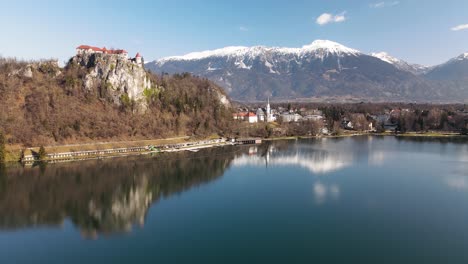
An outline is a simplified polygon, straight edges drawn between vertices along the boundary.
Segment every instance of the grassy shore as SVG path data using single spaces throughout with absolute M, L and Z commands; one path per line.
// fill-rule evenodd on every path
M 90 143 L 74 144 L 58 145 L 44 146 L 48 154 L 69 152 L 101 150 L 119 148 L 138 147 L 142 146 L 155 145 L 161 145 L 174 144 L 186 142 L 190 140 L 190 137 L 186 136 L 181 136 L 183 137 L 178 137 L 162 139 L 143 140 L 127 141 L 96 142 Z M 14 162 L 20 160 L 21 152 L 24 148 L 18 145 L 6 145 L 6 162 Z M 33 147 L 28 149 L 38 152 L 40 147 Z
M 126 141 L 100 142 L 76 144 L 45 146 L 47 154 L 56 153 L 99 150 L 121 148 L 136 147 L 152 145 L 165 145 L 182 143 L 195 140 L 205 140 L 217 138 L 218 136 L 213 135 L 202 139 L 196 139 L 186 136 L 162 139 Z M 401 134 L 389 133 L 351 132 L 346 131 L 338 135 L 312 136 L 286 136 L 266 138 L 263 141 L 289 140 L 312 138 L 334 138 L 358 136 L 385 136 L 408 137 L 464 137 L 468 138 L 468 136 L 457 133 L 449 132 L 439 132 L 431 131 L 422 133 L 418 132 L 410 132 Z M 14 162 L 19 161 L 21 153 L 22 147 L 17 145 L 8 145 L 6 148 L 6 162 Z M 39 147 L 32 147 L 32 151 L 39 151 Z

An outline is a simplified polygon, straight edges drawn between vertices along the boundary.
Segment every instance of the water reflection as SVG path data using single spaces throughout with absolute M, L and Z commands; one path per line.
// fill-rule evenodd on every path
M 194 153 L 185 153 L 163 154 L 157 157 L 135 157 L 98 161 L 91 161 L 47 166 L 43 172 L 38 168 L 25 168 L 19 167 L 9 168 L 7 174 L 4 168 L 0 168 L 0 229 L 14 229 L 38 226 L 61 226 L 68 217 L 80 230 L 85 237 L 95 237 L 101 234 L 128 232 L 135 226 L 143 226 L 149 207 L 160 199 L 183 191 L 195 186 L 213 181 L 221 176 L 234 157 L 234 148 L 225 148 L 223 149 L 209 149 Z
M 338 200 L 340 197 L 340 187 L 336 184 L 327 185 L 323 183 L 319 182 L 315 182 L 313 187 L 313 191 L 315 200 L 316 203 L 320 205 L 326 202 L 327 199 Z
M 356 158 L 360 158 L 360 155 L 354 155 L 361 152 L 355 146 L 347 144 L 342 140 L 319 139 L 317 140 L 307 140 L 280 142 L 273 142 L 260 146 L 251 146 L 247 154 L 240 155 L 232 162 L 233 166 L 244 166 L 248 165 L 253 166 L 282 166 L 299 167 L 305 169 L 313 175 L 319 176 L 345 169 L 347 167 L 352 165 Z M 327 183 L 317 178 L 312 186 L 313 196 L 317 205 L 322 205 L 328 200 L 339 200 L 341 193 L 341 189 L 339 185 L 335 183 Z
M 457 155 L 455 155 L 456 159 L 452 162 L 453 166 L 453 170 L 451 174 L 447 176 L 445 181 L 448 187 L 458 191 L 468 191 L 468 145 L 467 147 L 458 151 Z
M 343 169 L 352 164 L 353 160 L 352 152 L 345 150 L 339 151 L 332 149 L 326 149 L 321 147 L 320 141 L 315 141 L 313 145 L 308 142 L 303 142 L 299 141 L 294 143 L 289 142 L 287 145 L 283 145 L 282 142 L 277 142 L 264 145 L 259 147 L 255 146 L 251 147 L 249 151 L 249 155 L 242 155 L 237 157 L 233 162 L 233 166 L 244 166 L 248 165 L 257 166 L 298 166 L 306 169 L 314 174 L 324 174 Z
M 468 179 L 465 177 L 448 177 L 446 181 L 447 185 L 453 189 L 463 191 L 468 190 Z
M 341 179 L 355 177 L 352 172 L 358 165 L 367 173 L 369 165 L 384 166 L 381 173 L 389 172 L 401 162 L 389 161 L 389 157 L 398 158 L 404 153 L 410 153 L 404 157 L 420 157 L 416 154 L 435 155 L 438 162 L 447 150 L 450 155 L 445 162 L 450 162 L 449 170 L 436 180 L 445 188 L 468 192 L 468 145 L 464 140 L 457 144 L 448 144 L 446 151 L 439 146 L 441 142 L 430 139 L 425 141 L 419 138 L 405 139 L 359 137 L 350 139 L 326 139 L 271 142 L 257 146 L 216 148 L 202 150 L 196 153 L 180 153 L 164 154 L 154 157 L 135 157 L 98 161 L 91 161 L 26 168 L 20 167 L 6 168 L 0 165 L 0 229 L 16 229 L 39 226 L 62 226 L 65 220 L 69 219 L 81 232 L 84 236 L 92 238 L 104 234 L 128 232 L 133 228 L 144 226 L 146 216 L 150 207 L 161 199 L 220 178 L 229 166 L 254 166 L 258 168 L 273 167 L 298 167 L 313 179 L 310 183 L 310 194 L 318 206 L 333 201 L 338 201 L 350 193 Z M 323 177 L 329 174 L 334 177 Z

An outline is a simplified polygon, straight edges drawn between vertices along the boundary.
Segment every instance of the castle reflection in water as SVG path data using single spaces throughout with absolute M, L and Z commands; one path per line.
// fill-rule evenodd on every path
M 59 227 L 68 219 L 79 228 L 84 237 L 93 238 L 104 235 L 131 231 L 135 227 L 143 227 L 150 206 L 165 197 L 182 192 L 195 186 L 209 182 L 222 176 L 225 170 L 234 158 L 234 146 L 225 148 L 208 149 L 195 153 L 178 153 L 164 154 L 152 157 L 132 157 L 93 161 L 76 162 L 33 167 L 17 167 L 1 168 L 0 173 L 0 228 L 11 230 L 44 226 Z
M 60 227 L 67 219 L 80 230 L 84 237 L 93 238 L 103 235 L 128 232 L 135 228 L 143 228 L 149 208 L 161 199 L 213 181 L 221 178 L 229 167 L 263 167 L 267 169 L 276 167 L 299 168 L 307 172 L 314 179 L 311 187 L 312 197 L 318 205 L 338 200 L 343 196 L 343 190 L 335 180 L 326 174 L 339 172 L 340 177 L 347 177 L 347 171 L 356 163 L 366 163 L 372 166 L 380 166 L 405 149 L 405 140 L 398 141 L 395 146 L 381 145 L 381 139 L 376 137 L 360 137 L 352 140 L 346 139 L 318 139 L 268 142 L 257 146 L 233 146 L 201 150 L 196 153 L 187 152 L 161 154 L 151 157 L 132 157 L 31 167 L 0 167 L 0 229 L 9 230 L 43 226 Z M 457 189 L 468 189 L 466 181 L 466 170 L 446 179 L 444 184 Z M 468 152 L 465 148 L 462 156 L 466 158 Z M 460 165 L 462 169 L 466 169 L 466 162 Z M 284 177 L 294 177 L 294 175 L 284 175 Z M 462 150 L 465 145 L 459 145 Z
M 352 163 L 354 157 L 343 150 L 343 144 L 329 144 L 334 141 L 319 140 L 312 142 L 300 142 L 282 141 L 272 142 L 257 146 L 231 147 L 208 149 L 195 153 L 181 153 L 165 154 L 153 157 L 133 157 L 31 167 L 12 167 L 1 170 L 0 183 L 0 229 L 17 229 L 40 226 L 60 226 L 68 219 L 81 230 L 84 237 L 94 238 L 102 234 L 129 232 L 136 227 L 143 227 L 146 215 L 151 205 L 163 197 L 182 192 L 200 184 L 205 184 L 221 177 L 229 166 L 299 166 L 317 175 L 346 168 Z M 328 196 L 337 199 L 340 195 L 340 187 L 335 184 L 326 184 L 318 180 L 313 186 L 314 194 L 318 203 L 323 203 Z

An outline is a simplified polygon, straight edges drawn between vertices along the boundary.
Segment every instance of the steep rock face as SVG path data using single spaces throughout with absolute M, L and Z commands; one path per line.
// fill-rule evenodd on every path
M 117 104 L 125 104 L 130 100 L 136 102 L 139 109 L 145 109 L 147 106 L 145 101 L 144 93 L 145 89 L 151 89 L 151 83 L 142 64 L 138 64 L 122 55 L 93 53 L 91 54 L 78 54 L 71 59 L 71 63 L 75 63 L 86 68 L 88 72 L 84 78 L 84 87 L 87 91 L 91 91 L 95 89 L 99 89 L 99 95 L 108 99 Z
M 34 73 L 46 74 L 52 77 L 58 77 L 62 74 L 61 69 L 58 64 L 58 61 L 54 60 L 42 60 L 42 61 L 27 63 L 18 63 L 18 68 L 13 69 L 8 73 L 8 77 L 16 77 L 20 76 L 31 79 L 34 78 Z

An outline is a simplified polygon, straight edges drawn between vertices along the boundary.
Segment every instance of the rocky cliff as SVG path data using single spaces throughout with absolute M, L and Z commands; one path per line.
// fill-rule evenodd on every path
M 94 53 L 83 53 L 72 57 L 67 67 L 81 66 L 86 68 L 87 72 L 83 79 L 84 89 L 89 92 L 98 91 L 100 96 L 113 102 L 120 105 L 128 103 L 130 101 L 136 102 L 138 109 L 143 110 L 147 108 L 144 93 L 145 89 L 151 89 L 151 83 L 142 63 L 138 63 L 133 59 L 128 59 L 125 55 Z

